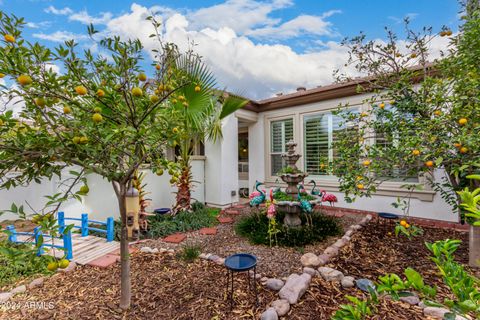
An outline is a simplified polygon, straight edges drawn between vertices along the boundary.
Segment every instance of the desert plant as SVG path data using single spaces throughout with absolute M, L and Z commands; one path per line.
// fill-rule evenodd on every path
M 179 253 L 179 257 L 183 260 L 190 263 L 197 259 L 201 253 L 202 247 L 200 244 L 192 243 L 188 243 L 183 245 Z

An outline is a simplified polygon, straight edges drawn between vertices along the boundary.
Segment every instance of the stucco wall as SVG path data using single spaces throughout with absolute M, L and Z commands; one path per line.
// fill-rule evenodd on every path
M 87 178 L 90 191 L 88 195 L 84 197 L 82 202 L 72 200 L 67 203 L 63 204 L 60 210 L 65 212 L 66 216 L 71 217 L 80 217 L 81 213 L 88 213 L 92 219 L 103 220 L 110 216 L 119 217 L 117 200 L 112 185 L 100 176 L 95 174 L 90 174 Z M 26 187 L 21 187 L 9 190 L 0 190 L 0 209 L 10 208 L 11 203 L 22 204 L 26 205 L 26 200 L 36 209 L 40 209 L 45 202 L 43 195 L 51 195 L 58 191 L 58 179 L 53 179 L 52 181 L 44 180 L 41 184 L 33 183 Z M 174 203 L 176 189 L 171 187 L 169 182 L 170 176 L 166 173 L 162 176 L 158 176 L 146 169 L 141 170 L 147 174 L 144 181 L 147 184 L 146 189 L 149 194 L 145 197 L 153 199 L 151 205 L 148 209 L 151 210 L 162 207 L 171 207 Z M 204 159 L 202 157 L 192 160 L 192 166 L 193 180 L 198 182 L 194 187 L 192 197 L 201 202 L 205 202 L 204 191 Z M 18 218 L 14 215 L 10 214 L 5 214 L 0 216 L 0 220 L 9 220 Z

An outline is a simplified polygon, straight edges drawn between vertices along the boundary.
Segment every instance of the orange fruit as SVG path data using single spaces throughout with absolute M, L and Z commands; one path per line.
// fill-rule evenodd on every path
M 378 105 L 380 109 L 384 109 L 385 107 L 385 103 L 381 102 L 383 103 L 381 103 Z
M 64 106 L 63 109 L 63 113 L 66 114 L 70 114 L 72 110 L 71 109 L 69 106 Z
M 451 36 L 453 32 L 451 30 L 447 30 L 446 32 L 446 36 Z
M 468 121 L 466 118 L 462 118 L 458 120 L 458 123 L 461 125 L 465 125 Z
M 49 271 L 53 271 L 57 270 L 58 266 L 58 263 L 55 261 L 51 262 L 49 262 L 47 266 L 47 268 Z
M 150 97 L 150 101 L 153 103 L 155 103 L 159 101 L 159 97 L 156 95 L 151 95 Z
M 161 68 L 161 67 L 158 63 L 155 67 L 156 70 L 160 70 Z
M 80 143 L 81 137 L 76 136 L 72 139 L 73 143 L 78 144 Z
M 88 137 L 84 136 L 80 137 L 80 143 L 82 144 L 86 144 L 88 141 Z
M 178 128 L 174 127 L 172 130 L 172 131 L 174 134 L 178 133 Z
M 36 105 L 40 107 L 44 107 L 46 104 L 46 100 L 42 97 L 37 97 L 39 98 L 35 98 L 34 101 Z
M 394 100 L 392 100 L 389 102 L 391 106 L 392 105 L 393 105 L 397 102 Z
M 438 116 L 442 115 L 442 111 L 438 110 L 435 110 L 434 113 L 434 115 Z
M 75 92 L 79 95 L 83 95 L 87 94 L 87 90 L 84 86 L 80 85 L 81 86 L 76 86 L 75 88 Z
M 402 57 L 402 54 L 400 53 L 396 53 L 395 56 L 398 57 Z
M 407 223 L 404 227 L 407 229 L 410 228 L 410 224 Z
M 105 94 L 104 90 L 100 89 L 98 89 L 96 94 L 97 94 L 98 97 L 102 97 L 106 95 Z
M 362 184 L 357 184 L 356 188 L 357 186 L 357 189 L 361 190 L 364 189 L 364 185 Z
M 416 149 L 415 148 L 412 152 L 412 154 L 416 156 L 420 155 L 420 150 Z
M 5 77 L 5 74 L 1 73 L 0 74 L 0 79 Z
M 22 86 L 28 85 L 32 83 L 33 82 L 32 78 L 29 75 L 23 74 L 17 78 L 17 82 Z
M 139 97 L 143 95 L 143 93 L 142 89 L 138 87 L 134 87 L 131 91 L 132 95 L 136 97 Z
M 468 152 L 468 148 L 466 147 L 461 147 L 459 151 L 460 153 L 464 154 Z
M 197 87 L 196 85 L 194 89 L 195 91 L 196 92 L 200 92 L 201 91 L 201 87 L 197 85 Z
M 362 117 L 367 117 L 368 115 L 368 113 L 367 112 L 363 112 L 359 115 Z
M 413 59 L 417 57 L 417 54 L 415 53 L 413 53 L 409 56 Z
M 426 161 L 425 164 L 427 167 L 433 167 L 434 165 L 433 161 L 429 160 L 430 161 Z
M 62 269 L 64 269 L 68 267 L 69 265 L 69 260 L 65 259 L 61 259 L 58 263 L 58 267 Z
M 9 34 L 5 34 L 4 37 L 5 41 L 12 43 L 14 43 L 16 41 L 14 36 L 13 36 Z
M 100 123 L 102 120 L 103 122 L 103 118 L 101 114 L 99 113 L 94 113 L 92 116 L 92 120 L 96 123 Z
M 364 166 L 369 166 L 371 163 L 371 161 L 369 160 L 364 160 L 363 163 Z
M 161 83 L 158 87 L 158 90 L 161 92 L 165 91 L 166 89 L 164 85 L 162 84 Z
M 446 31 L 442 31 L 438 34 L 442 37 L 446 36 L 447 32 L 446 34 Z
M 178 98 L 179 101 L 184 101 L 187 99 L 182 95 L 181 94 Z
M 405 220 L 401 220 L 400 225 L 402 226 L 406 226 L 407 224 L 407 222 Z
M 143 73 L 140 73 L 138 76 L 139 81 L 143 81 L 142 82 L 147 80 L 147 76 Z

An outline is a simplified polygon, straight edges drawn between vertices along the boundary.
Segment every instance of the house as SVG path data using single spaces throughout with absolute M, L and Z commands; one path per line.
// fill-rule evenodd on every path
M 247 196 L 256 180 L 264 182 L 267 187 L 277 184 L 279 180 L 276 174 L 283 166 L 281 155 L 285 150 L 285 145 L 290 139 L 297 143 L 297 152 L 302 155 L 296 166 L 310 174 L 305 183 L 313 179 L 320 188 L 336 195 L 339 201 L 335 206 L 376 212 L 383 211 L 401 213 L 400 209 L 393 208 L 391 204 L 399 197 L 407 196 L 409 191 L 400 187 L 405 181 L 391 181 L 382 183 L 375 195 L 370 198 L 359 198 L 353 203 L 347 203 L 344 199 L 343 193 L 339 192 L 337 179 L 319 170 L 319 156 L 333 158 L 334 153 L 331 147 L 340 120 L 331 113 L 341 104 L 347 103 L 359 112 L 367 111 L 372 106 L 362 103 L 370 94 L 357 92 L 357 86 L 367 79 L 358 79 L 353 81 L 308 89 L 301 87 L 295 92 L 287 94 L 278 94 L 274 97 L 258 101 L 251 101 L 247 106 L 224 119 L 223 128 L 223 138 L 215 143 L 207 141 L 200 147 L 196 149 L 193 158 L 193 179 L 196 183 L 193 193 L 193 198 L 212 206 L 227 207 L 240 201 L 241 196 Z M 98 176 L 90 174 L 88 181 L 91 190 L 82 203 L 74 202 L 67 203 L 62 209 L 71 216 L 78 216 L 83 212 L 89 212 L 93 217 L 101 219 L 112 214 L 118 216 L 116 199 L 111 185 Z M 411 192 L 411 202 L 410 215 L 416 217 L 457 222 L 458 214 L 420 177 L 409 177 L 410 182 L 424 184 L 424 189 Z M 33 184 L 27 187 L 0 191 L 0 208 L 9 208 L 12 201 L 20 203 L 27 199 L 32 207 L 39 207 L 46 201 L 41 197 L 58 189 L 58 181 L 45 181 L 40 184 Z M 157 176 L 145 168 L 148 197 L 153 199 L 151 209 L 172 206 L 175 196 L 169 183 L 169 175 Z M 441 170 L 436 170 L 434 175 L 437 180 L 442 174 Z M 14 217 L 6 215 L 3 219 Z M 173 157 L 172 150 L 168 156 Z

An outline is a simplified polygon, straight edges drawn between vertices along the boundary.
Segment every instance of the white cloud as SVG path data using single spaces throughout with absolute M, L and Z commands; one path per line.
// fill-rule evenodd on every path
M 101 13 L 98 17 L 94 17 L 90 16 L 86 10 L 84 10 L 79 12 L 71 14 L 69 17 L 69 20 L 79 22 L 83 24 L 105 24 L 111 19 L 113 15 L 109 12 L 105 12 Z
M 53 6 L 48 6 L 44 11 L 47 13 L 51 13 L 57 15 L 68 15 L 73 13 L 73 10 L 68 7 L 66 7 L 62 9 L 58 9 Z
M 44 21 L 40 22 L 28 22 L 26 23 L 26 27 L 30 28 L 35 29 L 45 28 L 51 25 L 51 22 L 49 21 Z
M 81 34 L 75 34 L 68 31 L 56 31 L 56 32 L 49 34 L 41 33 L 37 33 L 33 34 L 33 37 L 45 40 L 56 42 L 63 42 L 69 40 L 73 40 L 77 41 L 89 38 L 85 35 Z

